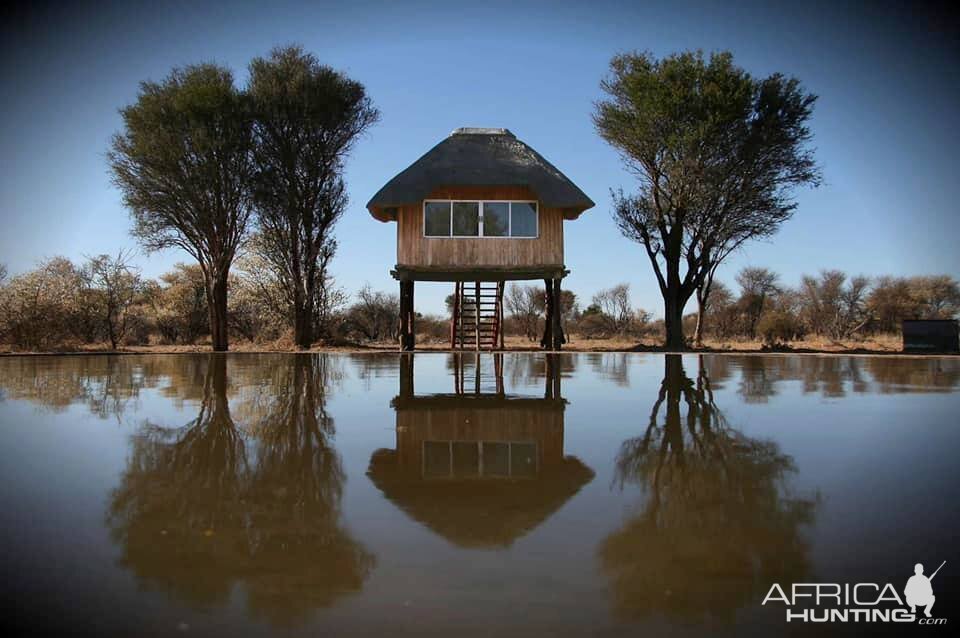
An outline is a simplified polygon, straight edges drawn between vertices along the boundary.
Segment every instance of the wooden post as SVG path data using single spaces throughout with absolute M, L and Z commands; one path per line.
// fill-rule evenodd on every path
M 544 333 L 541 342 L 541 347 L 545 349 L 551 349 L 553 340 L 553 321 L 554 307 L 553 303 L 554 299 L 553 290 L 552 279 L 544 279 L 545 289 L 545 322 Z
M 457 326 L 459 311 L 459 301 L 460 297 L 459 282 L 455 282 L 455 287 L 453 304 L 450 330 L 451 344 L 451 350 L 456 349 Z
M 551 332 L 552 334 L 552 350 L 560 351 L 565 340 L 562 330 L 561 323 L 561 279 L 557 278 L 553 280 L 552 324 Z
M 504 306 L 503 299 L 505 291 L 505 282 L 501 281 L 498 285 L 498 300 L 499 314 L 498 318 L 499 328 L 499 349 L 504 351 Z
M 400 345 L 402 351 L 410 351 L 414 350 L 415 339 L 414 332 L 414 281 L 404 280 L 400 282 Z
M 475 284 L 474 320 L 475 326 L 475 347 L 476 351 L 480 351 L 480 299 L 481 301 L 480 292 L 480 283 L 478 280 Z
M 414 354 L 402 354 L 400 357 L 400 397 L 409 398 L 414 395 Z
M 459 349 L 462 350 L 464 346 L 464 339 L 463 332 L 464 326 L 463 321 L 464 305 L 463 300 L 464 286 L 464 282 L 457 282 L 458 308 L 457 323 Z

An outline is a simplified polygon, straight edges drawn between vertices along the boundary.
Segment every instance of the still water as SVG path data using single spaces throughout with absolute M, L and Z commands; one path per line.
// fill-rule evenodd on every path
M 783 602 L 761 603 L 773 584 L 891 582 L 901 592 L 917 561 L 931 571 L 948 560 L 931 584 L 938 598 L 932 614 L 960 624 L 953 602 L 960 580 L 957 531 L 960 518 L 960 359 L 621 354 L 424 355 L 187 355 L 30 357 L 0 358 L 0 532 L 5 623 L 29 634 L 151 635 L 667 635 L 829 633 L 851 626 L 786 623 Z M 858 624 L 855 634 L 891 629 L 889 624 Z

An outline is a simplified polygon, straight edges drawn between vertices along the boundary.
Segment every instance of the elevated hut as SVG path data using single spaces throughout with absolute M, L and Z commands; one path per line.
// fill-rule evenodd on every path
M 503 347 L 503 297 L 505 282 L 519 280 L 544 280 L 547 320 L 541 346 L 558 350 L 565 341 L 559 319 L 560 282 L 569 272 L 564 261 L 563 222 L 576 219 L 595 203 L 554 166 L 505 128 L 460 128 L 383 186 L 366 205 L 375 220 L 397 223 L 397 260 L 391 275 L 400 282 L 401 350 L 414 350 L 414 285 L 416 281 L 441 281 L 455 284 L 450 335 L 452 349 L 497 349 Z

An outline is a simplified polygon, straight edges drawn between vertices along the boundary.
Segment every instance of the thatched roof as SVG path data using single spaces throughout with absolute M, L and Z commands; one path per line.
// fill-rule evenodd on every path
M 382 221 L 396 220 L 396 207 L 417 203 L 428 197 L 433 190 L 442 186 L 524 186 L 533 191 L 545 207 L 563 209 L 565 219 L 575 219 L 585 210 L 594 206 L 594 202 L 568 178 L 532 148 L 515 137 L 509 130 L 501 128 L 459 128 L 382 187 L 366 205 L 374 217 Z

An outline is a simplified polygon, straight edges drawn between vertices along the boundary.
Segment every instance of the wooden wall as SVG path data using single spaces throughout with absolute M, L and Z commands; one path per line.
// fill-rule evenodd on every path
M 484 266 L 509 267 L 540 266 L 559 266 L 564 264 L 563 245 L 563 218 L 561 210 L 539 207 L 539 235 L 537 239 L 515 238 L 428 238 L 423 236 L 423 202 L 402 208 L 398 211 L 397 244 L 397 264 L 401 266 L 428 267 L 455 267 Z M 526 187 L 458 187 L 436 189 L 427 199 L 478 200 L 537 200 L 536 196 Z

